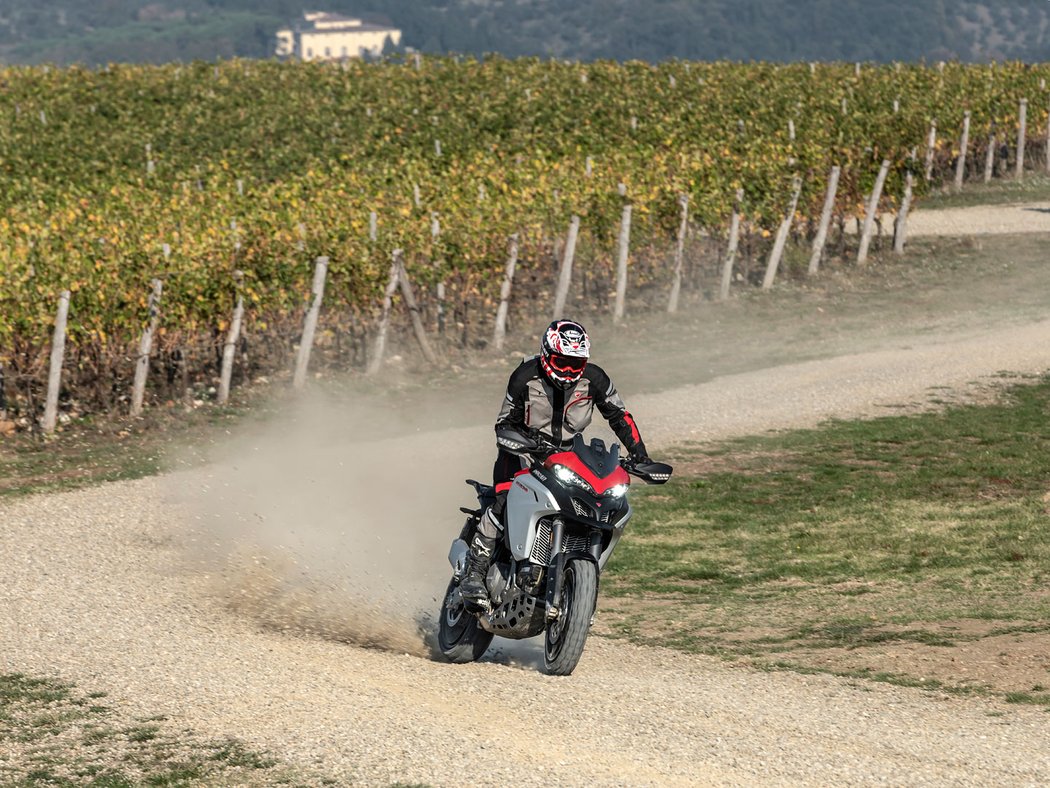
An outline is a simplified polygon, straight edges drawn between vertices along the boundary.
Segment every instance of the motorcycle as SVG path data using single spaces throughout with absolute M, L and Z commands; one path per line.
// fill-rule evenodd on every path
M 495 501 L 494 487 L 467 479 L 476 492 L 480 509 L 460 508 L 468 516 L 459 537 L 453 541 L 448 557 L 453 573 L 442 602 L 437 643 L 444 657 L 455 664 L 479 660 L 495 636 L 520 640 L 544 633 L 544 664 L 547 674 L 571 675 L 582 654 L 596 607 L 600 575 L 622 535 L 632 513 L 627 497 L 631 474 L 650 484 L 666 484 L 674 470 L 669 464 L 653 462 L 641 463 L 619 457 L 619 444 L 608 447 L 598 437 L 587 443 L 577 434 L 568 450 L 554 445 L 537 435 L 503 428 L 496 436 L 499 447 L 530 460 L 530 465 L 515 476 L 507 494 L 504 531 L 494 551 L 485 580 L 490 598 L 476 611 L 466 606 L 458 587 L 466 572 L 468 545 L 487 507 Z

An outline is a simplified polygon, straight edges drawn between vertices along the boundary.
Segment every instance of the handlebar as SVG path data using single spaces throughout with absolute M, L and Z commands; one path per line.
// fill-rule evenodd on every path
M 565 451 L 566 447 L 556 444 L 545 435 L 535 430 L 526 429 L 516 429 L 508 427 L 497 431 L 497 445 L 504 450 L 520 456 L 530 456 L 535 464 L 540 465 L 552 454 Z M 673 470 L 670 465 L 632 457 L 624 457 L 619 460 L 621 467 L 630 474 L 638 477 L 651 484 L 662 484 L 669 480 Z

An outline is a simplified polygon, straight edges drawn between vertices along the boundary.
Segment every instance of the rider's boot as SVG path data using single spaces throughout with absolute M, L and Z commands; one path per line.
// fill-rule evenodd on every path
M 466 607 L 473 612 L 478 612 L 488 607 L 489 597 L 485 579 L 496 543 L 500 524 L 491 509 L 486 511 L 470 544 L 467 556 L 465 575 L 459 586 Z

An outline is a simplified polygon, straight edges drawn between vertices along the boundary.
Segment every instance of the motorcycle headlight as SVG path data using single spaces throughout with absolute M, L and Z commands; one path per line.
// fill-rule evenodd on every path
M 592 486 L 580 476 L 564 465 L 556 464 L 551 468 L 557 478 L 564 483 L 579 487 L 592 493 L 594 492 Z
M 616 498 L 622 498 L 627 493 L 629 486 L 628 484 L 618 484 L 607 491 L 607 495 Z

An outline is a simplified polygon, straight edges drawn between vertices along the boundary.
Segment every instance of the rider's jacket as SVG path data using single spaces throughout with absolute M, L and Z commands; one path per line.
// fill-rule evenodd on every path
M 540 431 L 556 443 L 567 445 L 575 434 L 582 433 L 591 422 L 594 407 L 603 415 L 626 450 L 632 454 L 645 455 L 645 448 L 634 420 L 628 411 L 608 375 L 596 364 L 588 363 L 580 381 L 568 389 L 562 389 L 551 385 L 540 365 L 539 355 L 523 360 L 511 375 L 504 401 L 496 421 L 496 429 L 505 426 L 520 428 L 526 427 Z

